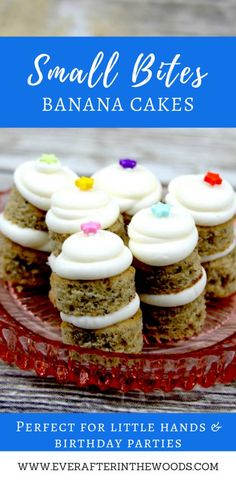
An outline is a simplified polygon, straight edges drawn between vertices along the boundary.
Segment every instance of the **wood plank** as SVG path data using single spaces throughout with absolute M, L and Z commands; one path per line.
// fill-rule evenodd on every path
M 23 372 L 13 367 L 8 366 L 0 362 L 0 412 L 74 412 L 134 412 L 138 411 L 143 412 L 165 412 L 172 411 L 177 412 L 222 411 L 235 412 L 236 408 L 235 398 L 236 392 L 236 384 L 226 385 L 217 385 L 208 389 L 197 387 L 193 391 L 183 392 L 177 389 L 169 393 L 158 391 L 152 394 L 134 393 L 125 394 L 113 391 L 101 392 L 95 389 L 79 389 L 71 384 L 62 385 L 49 378 L 45 379 L 39 378 L 28 372 Z M 37 391 L 37 399 L 35 395 Z
M 236 186 L 236 129 L 1 129 L 0 134 L 0 169 L 12 170 L 23 161 L 36 159 L 43 152 L 53 152 L 66 164 L 75 169 L 80 174 L 92 174 L 103 166 L 116 161 L 120 158 L 125 157 L 135 158 L 155 172 L 162 182 L 167 183 L 174 176 L 187 173 L 200 173 L 210 169 L 221 172 L 231 182 Z
M 25 0 L 19 9 L 19 0 L 2 0 L 0 4 L 0 29 L 1 35 L 125 35 L 222 35 L 236 35 L 236 6 L 234 0 L 128 0 L 99 0 L 99 8 L 97 0 L 38 0 Z

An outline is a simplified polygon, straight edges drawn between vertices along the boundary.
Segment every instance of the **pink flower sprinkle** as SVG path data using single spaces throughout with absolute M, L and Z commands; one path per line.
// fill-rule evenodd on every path
M 101 229 L 101 224 L 96 222 L 91 221 L 86 223 L 81 224 L 81 230 L 87 235 L 94 234 L 98 233 L 96 232 Z

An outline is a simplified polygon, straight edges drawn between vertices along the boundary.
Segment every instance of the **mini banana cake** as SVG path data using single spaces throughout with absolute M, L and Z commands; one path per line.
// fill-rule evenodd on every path
M 224 298 L 236 292 L 236 247 L 234 225 L 234 218 L 236 211 L 236 197 L 232 186 L 217 173 L 212 172 L 208 172 L 203 175 L 187 175 L 178 177 L 171 181 L 168 188 L 169 192 L 166 198 L 167 202 L 173 205 L 181 207 L 185 209 L 193 216 L 198 229 L 199 237 L 198 249 L 202 264 L 207 274 L 207 279 L 206 296 L 209 298 Z
M 118 203 L 126 225 L 128 225 L 133 215 L 143 208 L 148 207 L 157 202 L 161 199 L 162 192 L 162 188 L 161 184 L 154 174 L 146 168 L 138 164 L 135 160 L 127 159 L 121 159 L 118 164 L 113 164 L 100 170 L 93 176 L 96 186 L 110 194 Z
M 132 255 L 130 251 L 124 244 L 120 237 L 109 231 L 101 230 L 99 224 L 93 221 L 81 225 L 81 231 L 68 237 L 63 244 L 61 253 L 57 256 L 50 254 L 49 263 L 52 270 L 50 298 L 59 311 L 62 321 L 61 327 L 64 343 L 80 346 L 86 348 L 94 348 L 109 351 L 132 353 L 141 352 L 143 343 L 142 330 L 142 314 L 139 307 L 140 302 L 135 290 L 135 269 L 131 266 L 132 260 Z
M 119 207 L 116 201 L 109 197 L 108 193 L 98 190 L 94 185 L 94 179 L 87 177 L 82 177 L 75 180 L 69 188 L 58 191 L 51 197 L 51 207 L 46 216 L 46 221 L 49 231 L 49 235 L 52 242 L 52 251 L 56 256 L 60 253 L 63 242 L 72 234 L 79 232 L 81 229 L 81 224 L 88 222 L 93 219 L 99 223 L 104 230 L 108 230 L 118 235 L 127 243 L 127 236 L 122 215 L 120 213 Z
M 8 201 L 3 212 L 0 217 L 1 269 L 1 277 L 15 285 L 32 287 L 41 286 L 47 283 L 50 275 L 50 270 L 47 264 L 48 255 L 51 250 L 51 245 L 45 220 L 46 211 L 50 208 L 51 195 L 58 189 L 68 186 L 76 176 L 73 172 L 65 167 L 62 167 L 58 159 L 53 155 L 44 154 L 39 160 L 21 164 L 15 171 L 14 176 L 14 184 L 11 190 Z
M 160 202 L 135 214 L 128 227 L 128 233 L 130 238 L 129 247 L 134 257 L 133 264 L 136 270 L 136 281 L 137 291 L 140 296 L 145 329 L 161 341 L 180 340 L 199 334 L 203 327 L 205 318 L 205 306 L 204 291 L 206 283 L 206 274 L 200 263 L 197 249 L 198 233 L 191 215 L 181 209 L 176 208 Z

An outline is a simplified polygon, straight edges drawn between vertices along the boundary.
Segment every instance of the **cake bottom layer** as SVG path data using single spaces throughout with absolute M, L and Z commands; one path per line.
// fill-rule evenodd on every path
M 130 303 L 135 296 L 135 268 L 129 267 L 125 272 L 109 278 L 94 280 L 70 280 L 64 279 L 53 273 L 50 280 L 51 286 L 50 299 L 60 312 L 68 315 L 81 316 L 91 315 L 98 316 L 102 316 L 116 311 Z
M 126 320 L 105 328 L 93 330 L 81 329 L 71 324 L 64 321 L 61 325 L 62 335 L 63 341 L 67 344 L 79 346 L 83 348 L 94 349 L 100 349 L 106 351 L 129 353 L 137 353 L 141 352 L 143 346 L 142 325 L 142 314 L 140 308 L 135 315 Z
M 49 231 L 49 236 L 52 242 L 53 247 L 52 251 L 55 256 L 57 256 L 61 253 L 62 247 L 62 245 L 64 242 L 71 234 L 66 233 L 64 234 L 57 233 L 52 231 Z M 118 218 L 115 223 L 114 223 L 108 228 L 105 230 L 112 232 L 120 237 L 127 246 L 128 242 L 128 239 L 122 215 L 120 214 Z
M 143 318 L 145 331 L 148 331 L 149 337 L 153 332 L 153 336 L 163 342 L 172 340 L 176 341 L 189 338 L 200 333 L 203 327 L 206 315 L 204 293 L 195 300 L 185 305 L 174 307 L 160 307 L 142 303 L 141 305 L 143 313 Z
M 4 236 L 0 233 L 0 276 L 5 281 L 11 282 L 13 285 L 32 288 L 37 287 L 45 287 L 49 285 L 50 269 L 47 263 L 48 258 L 48 254 L 44 252 L 20 246 Z
M 206 298 L 223 298 L 231 295 L 236 292 L 236 246 L 235 249 L 225 256 L 218 259 L 207 262 L 202 264 L 206 271 L 207 275 Z

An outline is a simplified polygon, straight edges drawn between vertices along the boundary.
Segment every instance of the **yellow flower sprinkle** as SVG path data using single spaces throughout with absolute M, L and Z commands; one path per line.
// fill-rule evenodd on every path
M 92 177 L 87 177 L 83 176 L 75 180 L 75 185 L 81 190 L 86 191 L 92 189 L 94 184 L 94 179 L 90 178 Z

